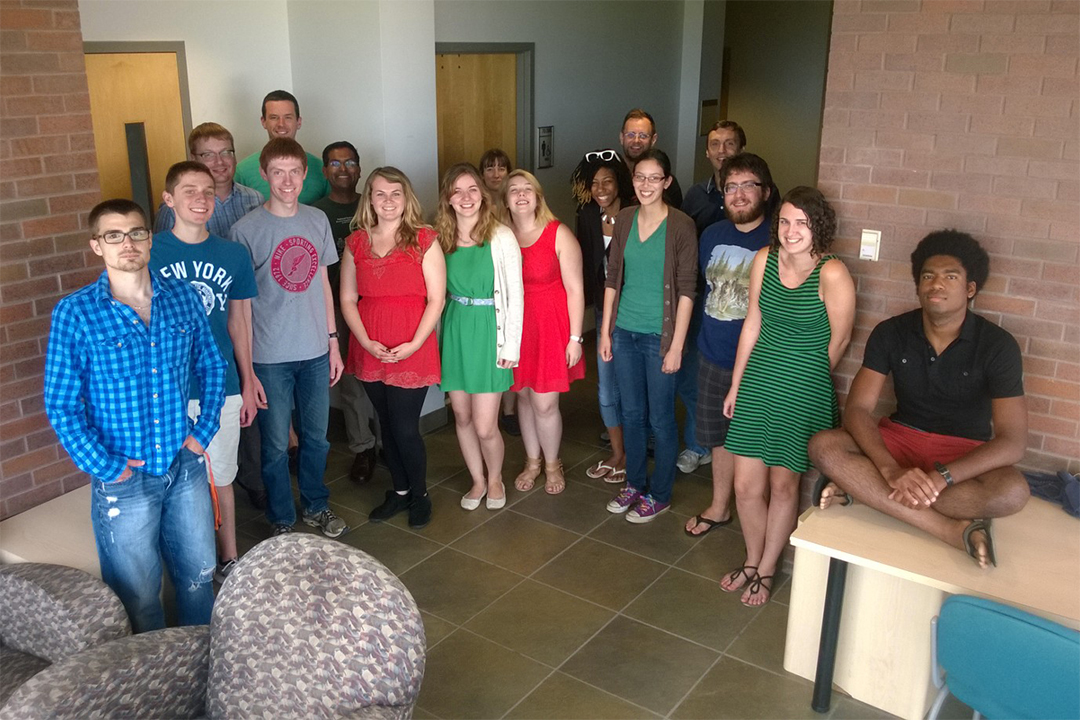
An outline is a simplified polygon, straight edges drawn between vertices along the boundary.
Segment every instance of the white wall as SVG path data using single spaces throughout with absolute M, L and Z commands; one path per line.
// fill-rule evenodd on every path
M 261 99 L 269 91 L 275 89 L 293 90 L 287 7 L 285 0 L 261 0 L 257 2 L 233 2 L 206 0 L 174 0 L 170 2 L 152 2 L 145 0 L 79 0 L 84 42 L 124 41 L 183 41 L 185 45 L 192 119 L 193 124 L 212 121 L 225 125 L 233 134 L 241 157 L 261 148 L 267 136 L 259 123 Z M 302 110 L 307 114 L 301 97 Z
M 618 4 L 604 0 L 519 0 L 500 2 L 481 0 L 439 0 L 435 4 L 435 41 L 440 42 L 535 42 L 534 95 L 535 125 L 554 125 L 555 165 L 537 173 L 554 212 L 572 226 L 575 207 L 569 196 L 569 176 L 585 152 L 600 147 L 618 147 L 622 116 L 632 107 L 641 106 L 654 116 L 659 130 L 659 146 L 675 159 L 678 142 L 682 22 L 682 3 L 654 0 Z

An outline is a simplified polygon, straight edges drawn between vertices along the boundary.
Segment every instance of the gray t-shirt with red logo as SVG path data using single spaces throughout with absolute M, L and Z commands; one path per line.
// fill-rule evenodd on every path
M 319 268 L 337 262 L 338 257 L 329 222 L 322 211 L 299 204 L 297 214 L 291 217 L 280 217 L 272 214 L 264 207 L 255 209 L 233 225 L 229 238 L 246 247 L 252 259 L 259 295 L 252 299 L 253 362 L 263 364 L 302 361 L 319 357 L 328 352 L 328 332 L 324 294 Z

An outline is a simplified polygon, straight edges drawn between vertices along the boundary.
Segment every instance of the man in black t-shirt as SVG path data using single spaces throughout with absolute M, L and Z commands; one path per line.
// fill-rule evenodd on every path
M 867 342 L 862 366 L 853 380 L 845 407 L 842 429 L 823 431 L 812 438 L 808 453 L 823 476 L 814 490 L 815 501 L 823 510 L 835 501 L 847 505 L 853 498 L 967 551 L 983 567 L 996 563 L 990 518 L 1011 515 L 1022 509 L 1029 496 L 1027 482 L 1014 466 L 1024 455 L 1027 437 L 1027 408 L 1023 389 L 1021 352 L 1015 339 L 1005 330 L 968 310 L 968 302 L 985 283 L 989 269 L 989 255 L 970 235 L 953 230 L 933 232 L 921 241 L 910 257 L 921 309 L 885 320 L 876 327 Z M 892 374 L 898 410 L 875 424 L 873 412 L 888 375 Z

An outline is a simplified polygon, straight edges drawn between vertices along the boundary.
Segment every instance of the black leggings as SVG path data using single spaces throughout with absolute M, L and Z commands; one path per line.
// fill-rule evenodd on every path
M 365 382 L 363 386 L 379 418 L 383 444 L 395 491 L 402 492 L 408 491 L 415 496 L 426 495 L 426 449 L 419 427 L 419 419 L 428 388 L 403 388 L 387 385 L 381 382 Z

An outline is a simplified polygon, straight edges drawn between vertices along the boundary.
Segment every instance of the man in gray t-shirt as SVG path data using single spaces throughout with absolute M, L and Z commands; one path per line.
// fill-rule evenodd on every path
M 260 156 L 260 169 L 270 188 L 270 200 L 234 224 L 230 238 L 246 247 L 251 255 L 259 293 L 250 306 L 253 368 L 265 392 L 267 409 L 259 411 L 262 476 L 267 493 L 267 515 L 276 535 L 291 532 L 296 518 L 289 477 L 288 458 L 289 428 L 295 399 L 299 444 L 298 480 L 305 524 L 320 528 L 328 537 L 339 537 L 348 528 L 328 507 L 329 491 L 323 479 L 328 449 L 329 388 L 340 379 L 343 369 L 333 303 L 326 265 L 339 261 L 330 227 L 323 212 L 299 204 L 299 196 L 307 170 L 307 155 L 294 139 L 276 138 L 267 143 Z

